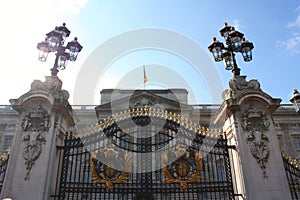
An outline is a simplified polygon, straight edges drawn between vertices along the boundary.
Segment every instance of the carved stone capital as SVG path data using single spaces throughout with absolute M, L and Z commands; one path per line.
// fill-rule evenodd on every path
M 45 82 L 43 82 L 39 80 L 34 80 L 34 81 L 31 85 L 31 91 L 38 90 L 48 90 L 53 92 L 56 91 L 61 90 L 62 84 L 62 82 L 58 77 L 54 76 L 48 76 L 44 77 L 46 78 Z
M 229 87 L 230 89 L 225 90 L 222 95 L 224 100 L 231 98 L 235 98 L 239 95 L 245 91 L 250 90 L 261 90 L 260 87 L 260 83 L 256 80 L 254 80 L 246 81 L 246 76 L 233 76 L 233 77 L 229 82 Z
M 43 82 L 39 80 L 35 80 L 31 85 L 31 92 L 40 90 L 45 91 L 52 94 L 57 99 L 68 100 L 69 96 L 69 94 L 66 90 L 62 90 L 62 82 L 58 77 L 54 76 L 48 76 L 44 77 L 46 78 L 45 82 Z

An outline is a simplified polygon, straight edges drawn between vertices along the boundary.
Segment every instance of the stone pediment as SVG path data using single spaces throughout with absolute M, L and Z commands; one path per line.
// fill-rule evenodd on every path
M 110 102 L 100 105 L 95 108 L 96 114 L 98 119 L 107 117 L 113 114 L 121 112 L 125 110 L 135 109 L 141 107 L 150 107 L 163 110 L 167 110 L 172 112 L 181 113 L 182 110 L 189 110 L 190 106 L 177 100 L 176 95 L 172 95 L 171 99 L 154 94 L 151 90 L 147 91 L 148 90 L 144 91 L 138 90 L 140 91 L 135 92 L 130 96 L 118 99 L 116 98 Z
M 168 109 L 175 110 L 180 109 L 180 107 L 184 105 L 178 101 L 180 100 L 177 101 L 159 96 L 154 94 L 149 93 L 146 91 L 144 92 L 132 95 L 132 96 L 119 99 L 113 100 L 111 102 L 100 105 L 96 107 L 96 110 L 101 109 L 110 109 L 113 107 L 111 106 L 116 106 L 121 109 L 122 107 L 124 110 L 139 107 L 147 106 L 152 107 L 156 107 L 160 108 L 164 107 L 164 109 Z

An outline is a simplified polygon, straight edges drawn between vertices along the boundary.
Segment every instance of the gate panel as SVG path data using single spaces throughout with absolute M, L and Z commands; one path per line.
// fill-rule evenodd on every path
M 288 180 L 289 186 L 293 200 L 297 200 L 300 199 L 300 175 L 299 162 L 300 161 L 291 159 L 291 157 L 286 154 L 287 153 L 282 152 L 282 156 L 284 165 L 286 171 L 286 175 Z
M 7 169 L 8 162 L 9 160 L 10 152 L 10 148 L 3 154 L 2 155 L 0 159 L 0 192 L 1 192 L 5 178 L 6 173 Z
M 129 126 L 128 119 L 123 119 L 116 123 L 113 121 L 95 129 L 88 134 L 77 137 L 71 134 L 66 136 L 64 146 L 61 150 L 63 153 L 61 167 L 61 173 L 58 181 L 57 194 L 53 195 L 54 199 L 63 200 L 82 200 L 87 199 L 96 200 L 108 200 L 112 199 L 125 200 L 180 200 L 184 199 L 193 200 L 202 200 L 234 199 L 234 193 L 229 158 L 229 149 L 227 145 L 227 139 L 220 135 L 220 132 L 210 131 L 206 129 L 190 125 L 186 126 L 181 125 L 180 121 L 171 120 L 167 116 L 163 127 L 155 127 L 155 120 L 160 117 L 151 117 L 153 125 L 146 128 L 133 128 Z M 132 168 L 131 171 L 119 171 L 107 165 L 102 159 L 109 159 L 116 155 L 121 164 L 127 167 L 128 161 Z M 155 156 L 148 155 L 139 159 L 139 155 L 156 151 L 163 151 Z M 113 151 L 114 146 L 119 148 L 125 151 L 125 153 Z M 187 148 L 182 148 L 182 144 L 187 141 L 191 141 Z M 175 158 L 172 162 L 167 162 L 179 152 L 183 153 Z M 136 135 L 143 133 L 147 137 L 135 138 Z M 129 156 L 126 152 L 137 153 Z M 148 121 L 142 117 L 138 121 Z M 181 134 L 181 141 L 176 137 Z M 190 124 L 188 121 L 184 124 Z

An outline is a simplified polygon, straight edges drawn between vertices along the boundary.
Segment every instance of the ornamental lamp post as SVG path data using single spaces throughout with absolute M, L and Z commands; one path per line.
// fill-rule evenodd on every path
M 69 37 L 71 31 L 67 28 L 65 23 L 62 24 L 64 25 L 56 27 L 53 31 L 52 31 L 46 34 L 46 36 L 45 40 L 37 44 L 37 48 L 39 49 L 39 55 L 38 60 L 45 62 L 47 59 L 49 53 L 54 52 L 55 52 L 56 57 L 53 68 L 51 68 L 51 74 L 52 76 L 56 76 L 60 69 L 61 70 L 65 69 L 67 64 L 67 60 L 74 61 L 78 58 L 77 57 L 78 53 L 82 50 L 83 47 L 79 44 L 78 39 L 76 36 L 73 41 L 69 42 L 66 46 L 63 46 L 67 37 Z
M 225 22 L 225 27 L 220 30 L 220 32 L 221 36 L 225 39 L 226 45 L 226 46 L 221 42 L 214 37 L 213 38 L 213 42 L 208 48 L 209 50 L 213 55 L 216 62 L 224 61 L 226 71 L 227 70 L 231 70 L 234 74 L 234 75 L 239 76 L 240 74 L 240 69 L 237 65 L 235 57 L 235 53 L 241 53 L 245 62 L 250 62 L 252 59 L 252 49 L 254 48 L 253 43 L 252 43 L 248 41 L 244 38 L 244 34 L 237 31 L 234 27 L 230 26 Z
M 300 113 L 300 94 L 297 89 L 294 89 L 293 94 L 293 96 L 290 100 L 291 104 L 292 102 L 294 106 L 297 113 Z

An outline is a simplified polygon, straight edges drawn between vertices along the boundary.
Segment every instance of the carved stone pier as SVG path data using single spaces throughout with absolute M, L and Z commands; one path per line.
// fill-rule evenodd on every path
M 14 200 L 18 200 L 29 199 L 34 200 L 49 199 L 53 193 L 55 178 L 57 171 L 57 154 L 56 146 L 61 144 L 64 138 L 64 134 L 67 129 L 75 124 L 72 109 L 68 102 L 69 95 L 67 91 L 61 89 L 62 85 L 62 81 L 56 76 L 47 76 L 45 82 L 35 80 L 31 85 L 31 90 L 17 99 L 10 100 L 12 106 L 19 114 L 19 123 L 16 128 L 14 143 L 9 162 L 6 176 L 0 199 L 5 198 L 10 198 Z
M 233 159 L 232 163 L 233 173 L 237 180 L 236 185 L 237 193 L 241 195 L 239 199 L 255 200 L 259 199 L 270 200 L 274 200 L 291 199 L 290 193 L 281 156 L 277 137 L 275 133 L 273 122 L 271 114 L 279 107 L 281 100 L 273 98 L 261 90 L 259 82 L 256 80 L 246 81 L 246 76 L 234 76 L 229 83 L 230 89 L 223 91 L 223 97 L 224 101 L 220 108 L 219 112 L 216 119 L 216 123 L 223 125 L 223 130 L 226 132 L 230 145 L 236 145 L 236 150 L 231 155 Z

